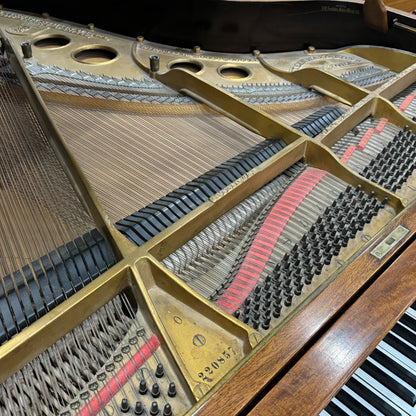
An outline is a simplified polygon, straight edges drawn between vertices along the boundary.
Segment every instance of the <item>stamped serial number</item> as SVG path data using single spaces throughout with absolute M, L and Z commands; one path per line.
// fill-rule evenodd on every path
M 229 359 L 237 354 L 232 347 L 228 347 L 227 349 L 223 351 L 217 359 L 204 368 L 204 370 L 198 373 L 198 377 L 202 379 L 202 381 L 209 382 L 213 382 L 213 377 L 214 373 L 222 367 Z

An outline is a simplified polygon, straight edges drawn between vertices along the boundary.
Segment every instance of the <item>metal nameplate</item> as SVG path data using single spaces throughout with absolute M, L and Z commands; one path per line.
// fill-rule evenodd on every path
M 391 232 L 386 238 L 371 251 L 372 255 L 379 259 L 383 258 L 390 250 L 398 244 L 409 231 L 408 229 L 400 225 L 396 229 Z

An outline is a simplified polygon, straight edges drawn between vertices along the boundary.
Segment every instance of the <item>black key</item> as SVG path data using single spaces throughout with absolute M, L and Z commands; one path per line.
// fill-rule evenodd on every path
M 406 326 L 412 330 L 416 332 L 416 319 L 415 319 L 407 314 L 404 314 L 399 320 L 402 324 Z
M 340 390 L 336 396 L 337 399 L 354 412 L 358 415 L 363 416 L 374 416 L 374 413 L 370 412 L 367 408 L 353 397 L 344 390 Z
M 416 396 L 412 392 L 372 363 L 367 360 L 362 364 L 361 369 L 375 379 L 380 383 L 386 387 L 399 397 L 401 398 L 407 403 L 412 406 L 416 403 Z
M 386 416 L 401 416 L 401 413 L 392 407 L 383 399 L 358 381 L 356 378 L 352 377 L 347 383 L 346 385 L 358 395 L 364 399 L 368 403 L 381 412 Z
M 404 381 L 416 389 L 416 376 L 401 365 L 396 361 L 391 358 L 378 349 L 377 349 L 369 356 L 372 358 Z
M 391 330 L 391 331 L 407 341 L 408 342 L 413 345 L 416 346 L 416 337 L 414 333 L 400 324 L 398 322 Z
M 348 413 L 347 413 L 336 405 L 336 404 L 331 401 L 324 410 L 332 416 L 348 416 Z

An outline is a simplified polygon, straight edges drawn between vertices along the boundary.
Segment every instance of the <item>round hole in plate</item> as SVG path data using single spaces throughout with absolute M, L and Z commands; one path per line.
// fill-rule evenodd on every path
M 188 70 L 194 73 L 200 72 L 199 71 L 203 68 L 202 64 L 196 61 L 178 61 L 170 64 L 169 67 L 171 69 L 179 68 Z
M 238 80 L 248 78 L 251 72 L 247 69 L 242 67 L 228 66 L 219 70 L 220 74 L 225 78 L 232 80 Z
M 82 48 L 79 50 L 73 53 L 74 59 L 82 63 L 94 65 L 108 63 L 114 60 L 118 56 L 117 51 L 109 47 L 105 46 L 97 45 Z
M 35 41 L 34 44 L 37 47 L 43 49 L 49 49 L 47 50 L 60 48 L 70 43 L 70 39 L 62 35 L 51 35 L 49 36 L 43 37 Z

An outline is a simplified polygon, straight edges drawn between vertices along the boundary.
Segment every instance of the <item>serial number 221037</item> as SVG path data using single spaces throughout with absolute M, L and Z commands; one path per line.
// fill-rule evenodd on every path
M 208 382 L 212 382 L 213 380 L 214 373 L 218 370 L 232 357 L 236 355 L 236 353 L 232 347 L 228 347 L 227 349 L 222 352 L 216 360 L 210 363 L 210 365 L 205 367 L 204 370 L 198 373 L 198 377 L 202 379 L 202 381 Z

